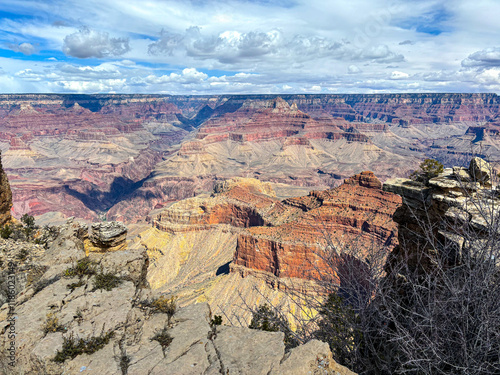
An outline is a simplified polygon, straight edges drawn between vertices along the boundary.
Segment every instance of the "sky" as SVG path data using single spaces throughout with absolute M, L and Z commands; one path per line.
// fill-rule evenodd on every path
M 500 0 L 179 0 L 0 0 L 0 93 L 154 93 L 165 94 L 340 93 L 451 92 L 500 92 Z

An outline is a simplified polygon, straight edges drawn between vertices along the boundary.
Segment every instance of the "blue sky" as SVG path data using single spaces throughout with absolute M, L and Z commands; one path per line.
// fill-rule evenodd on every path
M 350 0 L 259 0 L 210 0 L 173 1 L 165 0 L 4 0 L 0 2 L 0 92 L 113 93 L 215 94 L 224 93 L 355 93 L 400 92 L 500 92 L 500 24 L 497 19 L 500 14 L 500 1 L 494 0 Z

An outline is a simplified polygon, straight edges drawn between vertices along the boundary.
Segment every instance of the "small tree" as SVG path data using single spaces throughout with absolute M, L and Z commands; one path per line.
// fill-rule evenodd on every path
M 260 307 L 252 312 L 252 319 L 249 328 L 272 332 L 282 332 L 285 334 L 284 341 L 286 349 L 296 346 L 298 344 L 290 327 L 288 320 L 280 315 L 275 309 L 266 304 L 258 306 Z
M 418 170 L 413 172 L 410 178 L 414 180 L 422 183 L 427 184 L 429 180 L 433 178 L 438 176 L 439 174 L 443 172 L 444 168 L 443 164 L 438 161 L 434 159 L 425 159 L 420 165 Z
M 27 237 L 30 237 L 34 230 L 36 229 L 35 220 L 33 216 L 26 214 L 25 214 L 21 217 L 21 221 L 24 225 L 24 230 Z
M 354 352 L 359 345 L 362 337 L 359 327 L 359 318 L 352 307 L 344 301 L 342 297 L 334 293 L 330 293 L 319 312 L 320 318 L 318 322 L 318 327 L 313 336 L 320 340 L 328 343 L 336 361 L 345 366 L 353 367 L 355 358 Z

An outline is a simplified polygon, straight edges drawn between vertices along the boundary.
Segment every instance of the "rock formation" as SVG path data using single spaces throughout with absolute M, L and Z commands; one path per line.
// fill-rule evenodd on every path
M 94 221 L 106 211 L 108 220 L 139 221 L 153 208 L 164 207 L 176 201 L 210 191 L 216 182 L 237 176 L 316 189 L 339 185 L 341 180 L 365 170 L 372 170 L 383 180 L 395 175 L 407 175 L 423 158 L 432 157 L 451 165 L 459 164 L 473 152 L 489 154 L 492 159 L 498 159 L 498 135 L 499 98 L 494 94 L 296 95 L 200 96 L 127 95 L 0 95 L 0 148 L 3 152 L 3 165 L 11 181 L 14 217 L 27 213 L 39 215 L 53 211 Z
M 10 213 L 12 205 L 12 195 L 10 187 L 7 176 L 2 168 L 1 153 L 0 154 L 0 227 L 4 226 L 8 222 L 10 221 L 11 217 L 11 213 Z
M 88 243 L 86 247 L 86 251 L 99 252 L 109 252 L 122 250 L 126 248 L 127 228 L 123 223 L 114 221 L 115 222 L 93 223 L 90 228 L 89 233 Z
M 399 178 L 389 180 L 383 185 L 383 190 L 401 195 L 403 204 L 394 214 L 394 221 L 398 223 L 399 242 L 406 245 L 403 247 L 396 247 L 390 257 L 388 267 L 395 267 L 401 262 L 408 264 L 411 270 L 428 270 L 433 264 L 432 259 L 437 256 L 445 257 L 444 261 L 454 263 L 460 260 L 463 246 L 468 246 L 467 239 L 473 237 L 480 240 L 489 230 L 488 223 L 495 218 L 495 207 L 499 205 L 496 188 L 492 188 L 492 178 L 493 168 L 484 160 L 478 157 L 473 157 L 468 168 L 459 167 L 447 168 L 438 176 L 430 179 L 427 185 L 407 179 Z M 461 237 L 459 228 L 466 228 L 467 236 Z M 493 212 L 488 211 L 488 207 L 493 208 Z
M 152 221 L 153 227 L 141 233 L 131 244 L 132 248 L 146 247 L 151 261 L 146 278 L 154 290 L 177 294 L 183 303 L 208 301 L 217 315 L 223 313 L 232 319 L 249 320 L 249 312 L 239 306 L 242 297 L 251 305 L 258 305 L 268 299 L 274 303 L 289 304 L 291 309 L 295 308 L 286 293 L 286 287 L 314 289 L 314 281 L 318 279 L 339 283 L 338 274 L 344 275 L 341 259 L 351 246 L 351 256 L 363 258 L 370 257 L 369 250 L 376 247 L 384 257 L 396 243 L 397 234 L 392 214 L 401 201 L 398 196 L 381 191 L 381 182 L 369 171 L 346 180 L 340 187 L 324 191 L 314 191 L 306 196 L 281 200 L 274 195 L 270 185 L 254 179 L 240 178 L 218 183 L 210 196 L 205 195 L 180 201 L 163 210 Z M 321 259 L 327 252 L 330 260 L 326 262 Z
M 149 289 L 145 278 L 150 260 L 143 248 L 92 254 L 85 258 L 86 226 L 70 219 L 65 225 L 49 230 L 53 235 L 46 246 L 0 239 L 0 284 L 2 288 L 0 318 L 6 325 L 0 336 L 0 372 L 7 374 L 14 369 L 18 372 L 56 375 L 69 373 L 98 372 L 105 374 L 244 374 L 296 374 L 311 373 L 352 375 L 351 371 L 335 362 L 327 344 L 313 340 L 286 353 L 282 333 L 261 331 L 227 325 L 215 326 L 211 323 L 212 311 L 208 303 L 199 303 L 176 309 L 172 317 L 154 303 L 162 296 Z M 118 225 L 98 224 L 92 231 L 110 231 Z M 15 289 L 9 288 L 8 300 L 3 292 L 7 287 L 6 280 L 14 280 Z M 13 330 L 16 338 L 8 337 Z
M 240 233 L 233 263 L 249 270 L 265 271 L 279 277 L 290 277 L 310 279 L 320 279 L 328 274 L 333 280 L 339 270 L 325 262 L 325 250 L 333 246 L 334 257 L 339 256 L 350 248 L 356 257 L 365 257 L 371 247 L 386 247 L 389 251 L 395 245 L 397 229 L 391 222 L 392 214 L 401 201 L 394 194 L 387 194 L 380 189 L 382 185 L 372 172 L 364 172 L 346 180 L 340 187 L 324 191 L 313 191 L 306 197 L 295 198 L 282 201 L 285 206 L 293 207 L 296 211 L 289 215 L 289 219 L 273 226 L 257 226 Z

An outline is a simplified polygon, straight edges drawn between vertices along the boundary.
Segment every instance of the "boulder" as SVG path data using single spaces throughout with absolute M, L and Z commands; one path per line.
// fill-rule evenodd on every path
M 491 185 L 491 173 L 492 169 L 489 163 L 479 157 L 475 157 L 471 159 L 469 167 L 469 172 L 473 179 L 477 181 L 481 182 L 485 185 Z
M 91 226 L 89 234 L 89 242 L 86 247 L 86 250 L 92 252 L 109 252 L 113 251 L 124 250 L 126 246 L 127 228 L 122 222 L 113 221 L 112 222 L 94 223 Z

